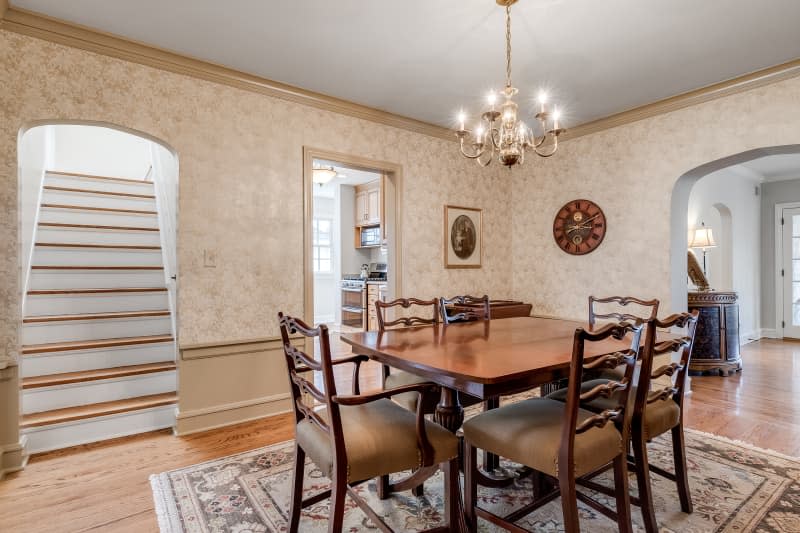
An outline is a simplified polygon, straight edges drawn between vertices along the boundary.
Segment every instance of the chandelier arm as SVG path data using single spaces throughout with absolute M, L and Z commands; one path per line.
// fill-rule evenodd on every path
M 535 153 L 541 157 L 545 158 L 550 157 L 555 154 L 558 148 L 558 136 L 554 134 L 553 139 L 552 151 L 546 152 L 541 152 L 538 148 L 534 148 Z
M 489 136 L 491 140 L 492 147 L 492 151 L 494 154 L 494 150 L 500 148 L 500 137 L 499 139 L 500 134 L 499 129 L 495 128 L 491 128 L 489 131 Z M 497 137 L 494 136 L 497 135 Z
M 478 151 L 477 148 L 475 154 L 470 154 L 465 151 L 464 144 L 463 139 L 460 144 L 460 150 L 462 155 L 467 158 L 472 159 L 479 159 L 482 155 L 486 153 L 486 147 L 483 148 Z

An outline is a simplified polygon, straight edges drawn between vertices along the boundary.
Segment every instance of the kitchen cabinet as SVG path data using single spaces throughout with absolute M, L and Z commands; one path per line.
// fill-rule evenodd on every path
M 387 283 L 367 283 L 367 331 L 374 331 L 378 330 L 377 311 L 375 305 L 376 300 L 386 301 L 386 297 Z
M 356 186 L 356 205 L 355 222 L 356 226 L 366 226 L 379 225 L 382 223 L 381 212 L 381 191 L 381 180 L 376 180 L 366 184 Z

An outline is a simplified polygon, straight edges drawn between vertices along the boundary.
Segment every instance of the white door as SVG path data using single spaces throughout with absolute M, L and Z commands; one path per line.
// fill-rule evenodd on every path
M 781 273 L 783 277 L 783 333 L 784 337 L 800 339 L 800 208 L 785 208 L 782 217 L 782 253 L 783 257 Z

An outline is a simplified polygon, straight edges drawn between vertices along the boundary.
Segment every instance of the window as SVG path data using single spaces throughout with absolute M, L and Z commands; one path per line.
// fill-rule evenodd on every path
M 332 273 L 332 220 L 328 219 L 315 219 L 313 221 L 313 271 L 316 273 Z

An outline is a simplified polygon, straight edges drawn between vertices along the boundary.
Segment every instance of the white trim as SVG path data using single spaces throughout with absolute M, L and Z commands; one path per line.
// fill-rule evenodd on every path
M 778 337 L 778 330 L 775 328 L 762 328 L 761 331 L 761 338 L 777 339 L 782 337 Z
M 778 326 L 778 322 L 784 320 L 783 315 L 784 308 L 783 293 L 783 280 L 780 272 L 783 267 L 783 240 L 781 219 L 783 215 L 783 210 L 787 209 L 800 208 L 800 202 L 775 203 L 774 233 L 775 247 L 774 277 L 775 281 L 774 287 L 775 293 L 775 337 L 769 337 L 771 338 L 783 339 L 783 327 Z
M 745 333 L 740 333 L 740 344 L 746 344 L 757 341 L 763 336 L 762 330 L 757 330 Z

